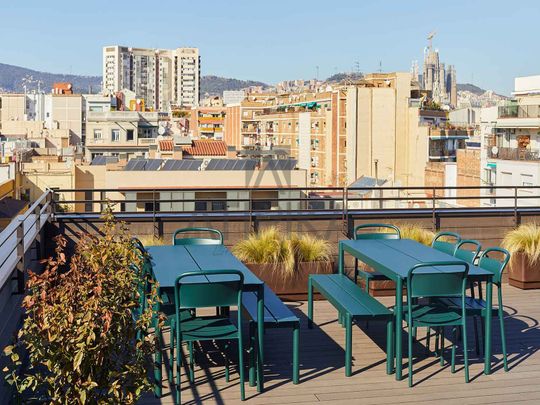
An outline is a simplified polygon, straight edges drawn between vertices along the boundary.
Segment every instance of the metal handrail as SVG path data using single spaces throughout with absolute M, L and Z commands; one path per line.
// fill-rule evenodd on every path
M 9 225 L 0 233 L 0 250 L 10 241 L 13 245 L 12 249 L 8 247 L 2 254 L 3 259 L 0 265 L 0 292 L 12 279 L 13 272 L 17 271 L 17 289 L 19 293 L 23 293 L 24 287 L 25 255 L 28 249 L 32 246 L 33 242 L 40 238 L 40 232 L 44 225 L 49 219 L 52 214 L 52 205 L 53 193 L 48 189 L 22 214 L 13 219 Z M 14 259 L 10 260 L 15 253 L 17 255 Z M 34 215 L 33 219 L 30 215 Z

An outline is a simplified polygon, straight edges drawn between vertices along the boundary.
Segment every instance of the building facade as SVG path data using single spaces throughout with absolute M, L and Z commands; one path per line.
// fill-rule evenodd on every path
M 137 97 L 143 99 L 147 108 L 157 111 L 170 111 L 172 106 L 198 106 L 200 97 L 200 57 L 198 48 L 179 48 L 172 50 L 140 48 L 133 48 L 121 46 L 105 46 L 103 50 L 103 89 L 113 93 L 121 91 L 125 89 L 133 91 Z

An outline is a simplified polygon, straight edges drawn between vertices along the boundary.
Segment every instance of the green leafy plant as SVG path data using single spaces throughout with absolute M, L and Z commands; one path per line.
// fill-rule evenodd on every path
M 40 274 L 29 272 L 28 293 L 22 304 L 26 313 L 25 319 L 14 344 L 6 347 L 3 352 L 10 358 L 5 370 L 7 382 L 24 398 L 55 404 L 98 404 L 113 403 L 134 404 L 143 392 L 152 388 L 149 379 L 150 359 L 155 347 L 153 337 L 148 331 L 153 321 L 151 309 L 156 299 L 156 286 L 152 284 L 146 297 L 146 311 L 142 308 L 144 301 L 137 292 L 146 275 L 132 269 L 131 263 L 142 269 L 140 256 L 135 252 L 125 225 L 115 221 L 110 207 L 104 215 L 105 222 L 100 236 L 83 234 L 69 260 L 65 251 L 67 243 L 62 236 L 57 237 L 55 255 L 45 261 L 45 270 Z
M 505 248 L 513 255 L 515 253 L 522 253 L 526 255 L 531 263 L 536 263 L 540 258 L 540 226 L 534 223 L 532 224 L 524 224 L 507 233 L 503 240 L 502 245 Z

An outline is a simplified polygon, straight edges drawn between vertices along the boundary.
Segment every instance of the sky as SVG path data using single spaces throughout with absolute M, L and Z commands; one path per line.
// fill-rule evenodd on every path
M 540 48 L 539 33 L 540 1 L 462 0 L 445 1 L 357 0 L 320 1 L 288 0 L 259 1 L 231 0 L 154 0 L 108 1 L 100 0 L 44 0 L 2 1 L 0 8 L 0 62 L 56 73 L 101 75 L 102 47 L 108 45 L 166 48 L 195 46 L 200 49 L 202 74 L 256 80 L 271 83 L 285 80 L 317 78 L 323 79 L 337 72 L 353 71 L 356 65 L 362 72 L 387 71 L 409 71 L 412 60 L 417 60 L 421 66 L 428 33 L 436 31 L 432 46 L 439 50 L 441 61 L 456 66 L 458 84 L 469 82 L 507 95 L 512 91 L 514 77 L 540 73 Z

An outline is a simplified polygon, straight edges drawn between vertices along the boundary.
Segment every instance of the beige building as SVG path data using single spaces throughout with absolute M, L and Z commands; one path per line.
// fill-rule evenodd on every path
M 160 114 L 156 112 L 119 111 L 97 112 L 91 111 L 87 113 L 86 132 L 86 151 L 85 157 L 89 163 L 94 157 L 103 155 L 108 156 L 118 156 L 124 159 L 128 159 L 136 156 L 143 157 L 149 150 L 149 145 L 155 145 L 159 126 Z
M 244 161 L 237 159 L 209 159 L 170 160 L 162 162 L 152 170 L 139 169 L 116 163 L 109 164 L 81 165 L 70 162 L 61 162 L 50 159 L 41 159 L 34 162 L 22 164 L 22 191 L 32 199 L 36 199 L 48 188 L 71 189 L 106 189 L 118 190 L 107 193 L 106 198 L 118 200 L 117 211 L 152 211 L 153 207 L 146 200 L 156 198 L 159 211 L 182 211 L 249 210 L 250 192 L 234 190 L 234 188 L 252 188 L 251 196 L 253 209 L 292 209 L 299 208 L 299 202 L 285 201 L 277 202 L 278 198 L 300 198 L 300 193 L 293 189 L 306 187 L 306 170 L 266 170 L 264 166 L 260 167 L 253 161 Z M 74 199 L 81 200 L 102 199 L 100 192 L 63 192 L 59 202 L 64 209 L 82 211 L 100 210 L 99 204 L 86 203 L 72 204 L 68 202 Z M 211 161 L 242 165 L 243 169 L 218 169 Z M 162 202 L 158 200 L 189 200 L 190 201 Z M 200 166 L 201 170 L 188 169 L 193 165 Z M 154 196 L 152 189 L 162 189 Z M 281 188 L 274 191 L 262 190 L 268 188 Z M 139 202 L 122 202 L 125 200 L 142 200 Z M 218 200 L 234 200 L 227 203 Z
M 0 122 L 13 121 L 21 121 L 26 120 L 26 96 L 23 94 L 0 94 Z
M 171 50 L 140 48 L 132 48 L 121 46 L 105 46 L 103 50 L 103 88 L 113 93 L 126 89 L 133 91 L 137 97 L 143 99 L 147 109 L 158 111 L 170 111 L 172 106 L 198 106 L 200 97 L 200 57 L 198 48 L 179 48 Z
M 52 122 L 51 129 L 60 129 L 70 131 L 70 144 L 79 144 L 82 142 L 83 130 L 83 98 L 81 95 L 57 94 L 52 94 Z

